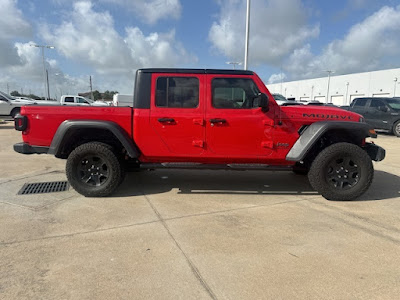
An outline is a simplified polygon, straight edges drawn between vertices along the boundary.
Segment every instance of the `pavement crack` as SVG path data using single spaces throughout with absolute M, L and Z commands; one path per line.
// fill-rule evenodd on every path
M 0 246 L 5 246 L 24 243 L 29 242 L 47 240 L 59 238 L 71 237 L 88 234 L 95 233 L 110 231 L 118 229 L 130 228 L 131 227 L 161 222 L 158 220 L 153 220 L 155 221 L 151 221 L 138 223 L 131 224 L 112 227 L 86 231 L 81 232 L 77 232 L 65 234 L 56 235 L 30 239 L 16 241 L 8 242 L 0 242 Z
M 189 257 L 184 251 L 177 240 L 174 237 L 165 221 L 147 196 L 147 195 L 143 193 L 143 195 L 154 212 L 172 240 L 184 257 L 196 278 L 198 279 L 200 283 L 212 299 L 217 299 L 216 295 L 214 293 L 203 277 L 198 269 L 194 264 Z

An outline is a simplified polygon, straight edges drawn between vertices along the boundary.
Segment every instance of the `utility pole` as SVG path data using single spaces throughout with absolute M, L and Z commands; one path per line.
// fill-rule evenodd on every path
M 328 81 L 327 92 L 326 103 L 330 103 L 329 98 L 329 94 L 330 80 L 331 74 L 335 73 L 334 71 L 330 70 L 326 70 L 326 71 L 328 74 Z
M 93 92 L 92 87 L 92 79 L 90 74 L 90 85 L 91 99 L 94 100 Z
M 44 84 L 44 88 L 45 94 L 44 92 L 45 98 L 45 100 L 47 100 L 46 93 L 46 82 L 48 83 L 48 79 L 46 81 L 46 71 L 45 65 L 44 52 L 44 48 L 52 49 L 56 49 L 55 48 L 54 46 L 46 45 L 31 44 L 30 46 L 34 47 L 38 47 L 42 49 L 42 54 L 43 72 Z M 47 85 L 47 94 L 49 97 L 48 87 Z M 48 78 L 48 75 L 47 77 Z
M 49 83 L 48 70 L 46 69 L 47 86 L 47 100 L 50 100 L 50 94 L 49 87 Z
M 394 88 L 393 97 L 395 97 L 396 93 L 396 86 L 398 79 L 396 76 L 394 79 Z
M 9 94 L 9 84 L 7 82 L 7 94 Z
M 245 53 L 244 66 L 244 70 L 247 70 L 248 66 L 248 56 L 249 40 L 250 22 L 250 0 L 247 0 L 247 4 L 246 19 L 246 28 L 245 47 Z

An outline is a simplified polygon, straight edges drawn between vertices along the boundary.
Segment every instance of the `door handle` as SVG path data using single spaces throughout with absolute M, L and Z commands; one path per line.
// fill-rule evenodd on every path
M 176 121 L 172 118 L 160 118 L 157 120 L 161 123 L 173 123 Z
M 214 124 L 223 124 L 228 122 L 224 119 L 217 118 L 215 119 L 210 119 L 210 123 L 213 125 Z

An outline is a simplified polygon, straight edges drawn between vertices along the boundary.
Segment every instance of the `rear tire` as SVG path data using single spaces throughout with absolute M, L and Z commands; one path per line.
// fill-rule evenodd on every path
M 11 114 L 10 114 L 13 119 L 14 119 L 16 115 L 20 113 L 20 108 L 14 108 L 11 112 Z
M 398 120 L 398 121 L 394 123 L 392 131 L 395 136 L 400 137 L 400 120 Z
M 338 143 L 332 145 L 321 151 L 312 163 L 308 176 L 311 186 L 324 197 L 329 200 L 352 200 L 362 195 L 368 189 L 372 182 L 374 173 L 373 165 L 371 159 L 363 149 L 356 145 L 348 143 Z
M 67 177 L 72 187 L 79 193 L 87 197 L 102 197 L 111 195 L 120 184 L 122 182 L 124 173 L 122 169 L 121 164 L 118 158 L 114 153 L 109 145 L 97 142 L 91 142 L 82 145 L 73 150 L 69 156 L 66 165 L 66 171 Z

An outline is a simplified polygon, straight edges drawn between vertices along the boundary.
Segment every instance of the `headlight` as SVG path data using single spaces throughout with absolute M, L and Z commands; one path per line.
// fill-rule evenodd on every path
M 365 119 L 362 117 L 360 117 L 359 122 L 365 123 Z

